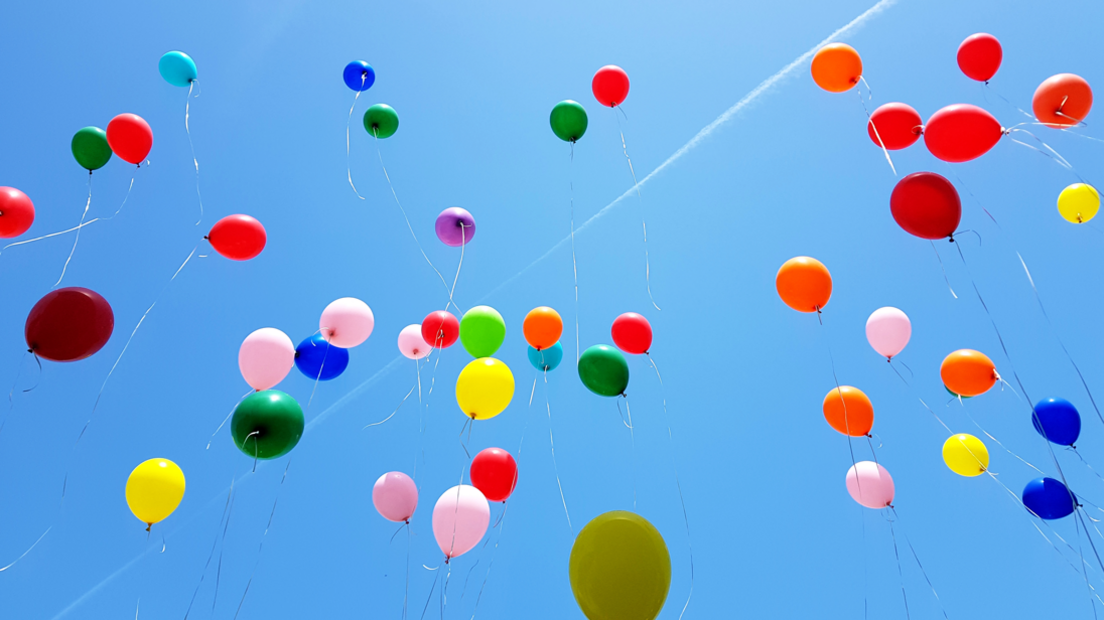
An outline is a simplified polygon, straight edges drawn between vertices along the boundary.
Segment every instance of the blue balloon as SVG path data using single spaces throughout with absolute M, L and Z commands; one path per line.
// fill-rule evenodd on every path
M 1077 508 L 1076 496 L 1060 481 L 1047 477 L 1042 477 L 1029 482 L 1024 489 L 1022 499 L 1024 506 L 1042 519 L 1048 520 L 1059 519 L 1069 515 Z
M 560 342 L 557 342 L 552 346 L 542 350 L 538 350 L 531 346 L 528 347 L 528 358 L 532 365 L 537 369 L 543 371 L 553 370 L 559 365 L 563 357 L 563 348 Z
M 345 68 L 343 74 L 343 78 L 346 85 L 351 89 L 355 91 L 364 91 L 369 89 L 373 84 L 375 80 L 375 73 L 373 68 L 365 61 L 360 60 L 350 62 Z
M 310 379 L 324 381 L 333 379 L 342 374 L 348 365 L 349 357 L 347 349 L 340 348 L 329 344 L 320 333 L 303 340 L 296 349 L 295 362 L 297 368 Z
M 171 51 L 166 53 L 160 58 L 158 67 L 161 75 L 169 84 L 179 87 L 189 87 L 192 81 L 197 79 L 197 68 L 191 57 L 181 51 Z
M 1060 398 L 1048 398 L 1036 404 L 1032 421 L 1036 431 L 1053 443 L 1065 446 L 1072 446 L 1079 436 L 1081 428 L 1081 421 L 1078 410 L 1067 400 Z

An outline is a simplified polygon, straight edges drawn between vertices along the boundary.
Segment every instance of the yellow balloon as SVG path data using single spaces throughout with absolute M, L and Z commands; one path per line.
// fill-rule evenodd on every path
M 1094 218 L 1100 208 L 1100 196 L 1096 189 L 1090 185 L 1083 183 L 1075 183 L 1065 188 L 1059 195 L 1057 204 L 1059 212 L 1063 218 L 1073 223 L 1085 223 Z
M 461 372 L 456 382 L 456 395 L 457 403 L 464 414 L 473 419 L 487 419 L 495 417 L 508 406 L 513 396 L 515 385 L 512 373 L 506 364 L 494 358 L 486 357 L 471 361 Z
M 160 458 L 154 458 L 141 463 L 131 473 L 127 481 L 125 493 L 128 506 L 138 519 L 150 526 L 163 520 L 173 513 L 181 502 L 185 491 L 185 478 L 181 469 L 171 460 Z
M 951 437 L 944 443 L 942 452 L 945 463 L 953 472 L 966 477 L 974 477 L 986 472 L 989 464 L 989 454 L 985 445 L 977 437 L 967 434 L 959 434 Z

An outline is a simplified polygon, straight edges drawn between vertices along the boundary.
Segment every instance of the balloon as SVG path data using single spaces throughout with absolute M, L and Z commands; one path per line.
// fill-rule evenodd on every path
M 850 386 L 842 386 L 830 390 L 823 400 L 822 409 L 827 422 L 836 430 L 842 434 L 852 437 L 860 437 L 869 435 L 874 421 L 873 405 L 865 393 L 858 389 Z
M 349 364 L 349 354 L 347 350 L 333 345 L 327 342 L 322 334 L 315 334 L 301 342 L 295 350 L 295 364 L 298 369 L 311 380 L 322 381 L 331 380 L 342 374 Z
M 1034 94 L 1032 104 L 1034 114 L 1038 120 L 1049 127 L 1060 129 L 1075 126 L 1084 120 L 1092 107 L 1092 90 L 1086 80 L 1074 74 L 1062 73 L 1051 77 L 1041 83 Z
M 556 136 L 562 140 L 574 143 L 583 136 L 587 128 L 588 122 L 587 115 L 583 106 L 573 100 L 566 100 L 557 104 L 553 109 L 550 116 L 551 127 Z
M 429 355 L 433 347 L 427 343 L 422 336 L 422 327 L 418 324 L 413 324 L 407 326 L 401 330 L 398 339 L 398 347 L 401 353 L 407 358 L 416 360 L 421 359 Z
M 515 385 L 512 373 L 506 364 L 494 358 L 486 357 L 471 361 L 461 372 L 457 379 L 455 388 L 457 403 L 463 413 L 473 419 L 488 419 L 497 416 L 507 407 L 512 399 Z
M 592 92 L 600 104 L 611 108 L 620 105 L 627 97 L 629 90 L 629 79 L 626 72 L 618 66 L 608 64 L 597 71 L 592 80 Z
M 961 204 L 959 196 L 953 185 L 941 175 L 930 172 L 916 172 L 906 176 L 897 183 L 890 197 L 891 212 L 898 225 L 907 232 L 918 237 L 931 240 L 951 237 L 959 225 L 961 218 Z
M 282 381 L 290 371 L 295 362 L 296 353 L 294 345 L 289 337 L 279 329 L 268 327 L 257 330 L 248 335 L 242 343 L 239 349 L 238 363 L 243 377 L 250 386 L 258 391 L 270 389 Z
M 862 61 L 857 51 L 849 45 L 841 43 L 832 43 L 820 48 L 814 56 L 811 65 L 812 76 L 817 85 L 827 91 L 835 93 L 845 92 L 858 84 L 862 75 Z
M 351 89 L 355 91 L 366 91 L 374 84 L 375 78 L 375 72 L 371 65 L 362 60 L 356 60 L 347 64 L 343 71 L 343 79 L 345 84 Z
M 944 161 L 955 163 L 968 161 L 984 155 L 998 142 L 1005 131 L 997 120 L 986 110 L 970 104 L 954 104 L 941 109 L 931 116 L 924 128 L 924 137 L 926 146 L 935 157 Z
M 629 371 L 627 363 L 621 352 L 608 345 L 600 344 L 591 346 L 582 353 L 578 363 L 578 371 L 581 380 L 588 389 L 596 394 L 604 396 L 616 396 L 623 395 L 629 381 Z
M 805 313 L 820 312 L 829 301 L 832 290 L 832 281 L 830 273 L 822 263 L 814 258 L 799 256 L 786 261 L 776 275 L 776 288 L 783 302 L 792 309 Z
M 639 314 L 631 312 L 620 314 L 614 321 L 611 330 L 612 339 L 617 347 L 626 353 L 635 354 L 647 354 L 652 344 L 652 328 L 646 318 Z
M 993 77 L 1001 65 L 1002 57 L 1002 49 L 998 40 L 992 35 L 985 33 L 977 33 L 968 37 L 961 43 L 957 53 L 957 61 L 960 68 L 966 76 L 976 81 L 987 82 Z
M 453 247 L 460 247 L 472 241 L 476 231 L 474 217 L 466 210 L 459 207 L 450 207 L 442 211 L 438 216 L 435 223 L 435 231 L 438 238 L 447 245 Z
M 249 260 L 259 255 L 266 245 L 267 236 L 263 225 L 256 219 L 247 215 L 237 214 L 224 217 L 213 226 L 207 237 L 213 248 L 221 255 L 232 260 L 244 261 Z
M 154 524 L 163 520 L 172 514 L 182 501 L 186 484 L 184 474 L 178 465 L 168 459 L 154 458 L 139 464 L 129 475 L 125 489 L 126 501 L 133 514 L 141 521 L 147 524 L 147 530 Z
M 448 560 L 457 557 L 472 549 L 482 538 L 489 524 L 490 514 L 489 504 L 484 496 L 477 488 L 467 485 L 457 485 L 442 493 L 433 510 L 432 525 L 435 539 Z
M 470 478 L 473 486 L 477 488 L 486 498 L 490 502 L 505 502 L 513 492 L 517 483 L 518 471 L 515 459 L 505 450 L 498 448 L 487 448 L 478 453 L 472 461 L 470 468 Z
M 1061 216 L 1070 222 L 1079 224 L 1090 221 L 1099 212 L 1100 202 L 1100 195 L 1094 187 L 1085 183 L 1075 183 L 1067 187 L 1060 193 L 1057 204 Z
M 146 121 L 137 115 L 128 113 L 119 115 L 113 118 L 107 126 L 106 135 L 111 150 L 123 160 L 133 164 L 140 165 L 147 157 L 152 147 L 153 141 L 152 130 Z
M 107 135 L 105 131 L 97 127 L 90 126 L 80 129 L 73 137 L 71 141 L 71 151 L 78 164 L 83 168 L 92 171 L 103 167 L 111 159 L 112 151 L 107 139 Z
M 399 125 L 399 120 L 396 111 L 391 107 L 385 104 L 375 104 L 367 109 L 363 118 L 363 123 L 367 132 L 378 139 L 388 138 L 395 134 Z
M 528 359 L 537 370 L 544 371 L 554 370 L 560 363 L 563 357 L 563 347 L 559 341 L 551 347 L 539 350 L 531 346 L 528 349 Z
M 0 238 L 11 238 L 21 235 L 29 229 L 33 222 L 35 215 L 35 211 L 33 203 L 27 195 L 18 189 L 4 186 L 0 188 Z
M 231 422 L 231 433 L 235 443 L 244 454 L 259 459 L 273 459 L 284 455 L 291 451 L 298 443 L 304 430 L 304 413 L 295 399 L 283 392 L 275 390 L 266 390 L 251 394 L 240 403 L 235 410 Z
M 896 150 L 903 149 L 915 143 L 919 138 L 923 131 L 922 119 L 917 111 L 909 105 L 902 103 L 888 103 L 877 108 L 871 115 L 868 124 L 868 134 L 875 144 L 888 150 Z
M 1022 497 L 1022 501 L 1025 507 L 1036 516 L 1046 520 L 1060 519 L 1073 513 L 1077 506 L 1077 498 L 1062 482 L 1048 477 L 1041 477 L 1031 481 L 1025 486 Z
M 320 332 L 329 344 L 346 349 L 361 345 L 370 335 L 374 327 L 374 316 L 368 305 L 356 298 L 346 297 L 331 302 L 324 310 L 320 318 Z
M 872 312 L 866 323 L 866 336 L 873 349 L 888 360 L 897 355 L 905 348 L 911 336 L 911 323 L 905 312 L 893 307 L 884 307 Z
M 982 394 L 989 390 L 999 378 L 993 363 L 987 356 L 977 351 L 967 349 L 963 349 L 951 353 L 943 360 L 940 371 L 941 377 L 947 389 L 955 394 L 970 397 Z
M 848 470 L 846 478 L 846 487 L 850 495 L 856 502 L 865 507 L 875 509 L 880 509 L 892 505 L 895 490 L 893 481 L 888 471 L 882 465 L 869 461 L 862 461 L 855 464 Z
M 611 511 L 596 517 L 580 531 L 573 545 L 569 562 L 570 583 L 577 603 L 588 620 L 654 620 L 662 609 L 669 591 L 671 576 L 670 556 L 662 536 L 651 523 L 634 513 L 625 511 Z
M 161 76 L 171 85 L 179 87 L 190 87 L 192 82 L 197 79 L 197 68 L 192 58 L 183 52 L 177 51 L 171 51 L 164 54 L 159 60 L 158 67 Z
M 523 323 L 523 330 L 524 336 L 529 345 L 538 350 L 544 349 L 553 346 L 558 342 L 563 330 L 563 324 L 561 316 L 553 308 L 543 306 L 532 309 L 526 316 Z
M 967 434 L 958 434 L 947 439 L 943 446 L 942 453 L 943 458 L 948 468 L 955 473 L 967 477 L 974 477 L 986 472 L 989 464 L 989 453 L 984 443 L 974 436 Z
M 500 347 L 504 341 L 506 329 L 505 323 L 500 313 L 489 306 L 476 306 L 467 311 L 460 320 L 460 339 L 464 347 L 473 357 L 480 358 L 492 356 Z
M 435 311 L 426 316 L 421 325 L 423 339 L 434 347 L 444 349 L 455 343 L 460 334 L 460 324 L 454 315 L 446 311 Z
M 25 338 L 29 349 L 38 357 L 52 361 L 64 362 L 81 360 L 94 354 L 107 343 L 113 331 L 114 317 L 111 307 L 103 297 L 91 290 L 78 287 L 65 287 L 48 293 L 36 303 L 30 312 L 25 325 Z
M 966 399 L 973 398 L 970 396 L 964 396 L 960 394 L 955 393 L 945 386 L 944 386 L 946 392 L 956 399 Z
M 1081 421 L 1079 413 L 1072 403 L 1062 398 L 1049 398 L 1039 401 L 1035 406 L 1032 422 L 1036 431 L 1050 441 L 1058 445 L 1071 446 L 1077 441 L 1081 428 Z
M 418 493 L 417 486 L 411 478 L 402 472 L 388 472 L 379 477 L 373 486 L 372 497 L 373 504 L 382 517 L 390 521 L 408 523 L 416 509 L 418 500 Z

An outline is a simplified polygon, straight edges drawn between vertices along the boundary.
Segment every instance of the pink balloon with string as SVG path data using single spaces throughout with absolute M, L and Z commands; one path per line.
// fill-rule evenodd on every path
M 320 332 L 327 342 L 337 347 L 348 349 L 362 344 L 370 335 L 374 327 L 374 316 L 368 305 L 359 299 L 348 297 L 333 301 L 324 309 L 319 322 Z
M 382 517 L 390 521 L 397 522 L 408 522 L 414 513 L 418 502 L 418 491 L 416 485 L 412 479 L 403 472 L 390 472 L 384 474 L 375 482 L 372 493 L 373 504 Z
M 473 486 L 467 485 L 460 485 L 451 488 L 441 495 L 434 508 L 432 519 L 433 532 L 438 545 L 448 558 L 455 558 L 474 548 L 486 533 L 490 518 L 490 507 L 483 493 Z
M 250 386 L 259 391 L 270 389 L 282 381 L 294 365 L 295 359 L 295 346 L 289 337 L 279 329 L 267 327 L 253 332 L 246 337 L 239 349 L 239 367 L 243 377 Z
M 902 311 L 894 307 L 884 307 L 872 312 L 866 323 L 866 336 L 873 349 L 882 356 L 891 359 L 902 351 L 909 342 L 911 335 L 911 323 L 907 315 Z
M 862 506 L 874 509 L 881 509 L 891 505 L 895 494 L 894 483 L 889 473 L 884 467 L 877 463 L 869 461 L 861 461 L 852 466 L 847 473 L 846 480 L 846 487 L 851 497 Z
M 421 359 L 429 355 L 433 347 L 424 340 L 422 334 L 422 329 L 420 324 L 412 324 L 402 329 L 398 337 L 398 347 L 401 353 L 407 358 L 416 360 Z

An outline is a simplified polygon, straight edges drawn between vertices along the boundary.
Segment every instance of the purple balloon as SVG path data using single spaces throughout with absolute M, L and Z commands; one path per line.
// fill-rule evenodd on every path
M 453 247 L 459 247 L 471 241 L 475 234 L 475 224 L 474 219 L 468 211 L 459 207 L 450 207 L 441 212 L 436 220 L 435 229 L 438 238 L 447 245 Z

